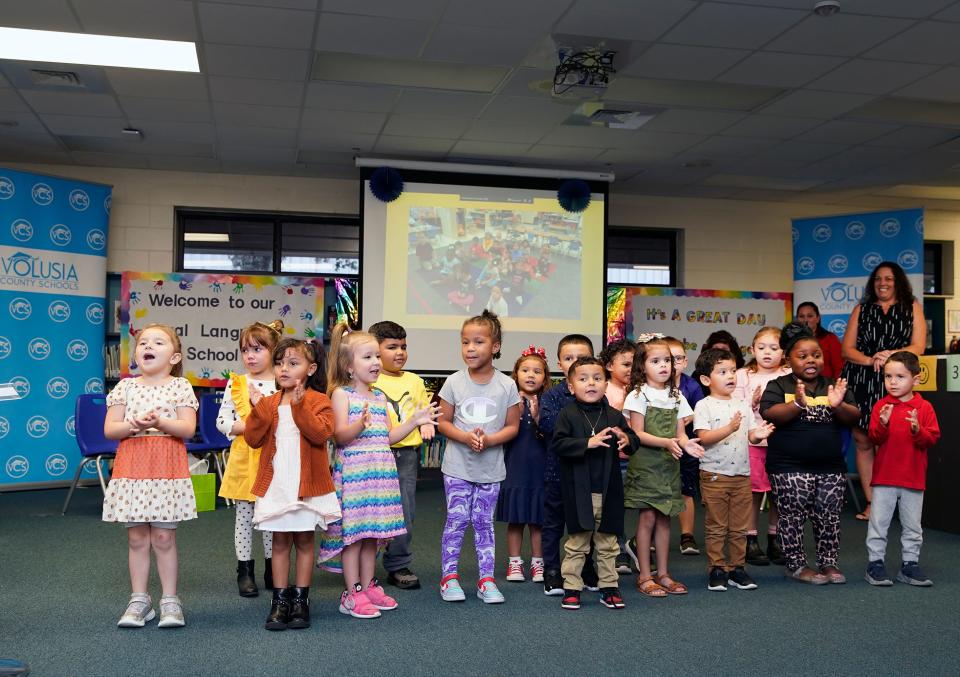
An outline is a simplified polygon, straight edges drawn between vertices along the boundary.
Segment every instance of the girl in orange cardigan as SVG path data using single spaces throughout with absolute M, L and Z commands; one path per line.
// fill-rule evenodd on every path
M 251 392 L 252 410 L 243 433 L 248 445 L 262 448 L 257 475 L 251 492 L 257 496 L 253 520 L 255 528 L 274 532 L 272 567 L 274 587 L 271 609 L 264 627 L 269 630 L 309 628 L 310 620 L 308 595 L 312 576 L 315 530 L 340 520 L 341 514 L 329 468 L 327 441 L 333 435 L 334 421 L 331 401 L 324 393 L 326 382 L 326 359 L 322 346 L 287 337 L 279 342 L 273 354 L 274 370 L 279 391 L 267 398 Z M 297 545 L 295 586 L 288 587 L 291 545 Z

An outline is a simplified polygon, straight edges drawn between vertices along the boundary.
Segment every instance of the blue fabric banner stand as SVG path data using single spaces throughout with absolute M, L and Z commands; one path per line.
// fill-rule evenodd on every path
M 19 399 L 0 402 L 0 490 L 70 481 L 80 460 L 75 438 L 73 414 L 77 394 L 103 392 L 106 254 L 111 187 L 0 168 L 0 370 L 0 383 L 10 383 L 17 389 Z
M 896 261 L 907 274 L 917 298 L 922 302 L 923 286 L 923 208 L 837 216 L 794 219 L 792 232 L 794 260 L 794 311 L 800 302 L 811 301 L 819 305 L 823 327 L 842 339 L 850 313 L 862 297 L 864 286 L 871 271 L 882 261 Z

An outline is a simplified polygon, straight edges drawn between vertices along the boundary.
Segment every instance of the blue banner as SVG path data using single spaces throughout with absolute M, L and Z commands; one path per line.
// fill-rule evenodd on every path
M 837 216 L 794 219 L 792 232 L 794 259 L 794 311 L 801 302 L 812 301 L 818 305 L 824 328 L 842 338 L 850 313 L 859 301 L 870 272 L 882 261 L 895 261 L 904 269 L 919 300 L 923 297 L 923 208 Z
M 23 484 L 41 484 L 71 479 L 80 460 L 74 429 L 74 404 L 78 394 L 103 392 L 106 255 L 111 187 L 0 168 L 0 318 L 0 382 L 14 385 L 20 399 L 0 401 L 0 489 Z

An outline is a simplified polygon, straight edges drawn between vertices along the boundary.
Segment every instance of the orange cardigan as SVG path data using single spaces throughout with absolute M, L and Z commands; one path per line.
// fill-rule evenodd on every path
M 299 491 L 299 499 L 328 494 L 335 491 L 329 468 L 329 459 L 327 451 L 327 441 L 333 435 L 334 423 L 332 404 L 327 395 L 307 389 L 300 403 L 291 405 L 292 418 L 300 432 L 301 469 Z M 273 458 L 276 452 L 276 441 L 275 434 L 278 422 L 278 408 L 284 392 L 280 391 L 268 397 L 263 397 L 253 409 L 247 420 L 243 435 L 250 447 L 261 447 L 258 471 L 251 492 L 257 496 L 264 496 L 273 478 Z

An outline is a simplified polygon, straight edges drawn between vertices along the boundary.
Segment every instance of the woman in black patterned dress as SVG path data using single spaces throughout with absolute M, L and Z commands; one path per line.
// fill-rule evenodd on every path
M 873 270 L 866 284 L 861 302 L 851 312 L 842 343 L 842 356 L 846 361 L 842 373 L 853 393 L 861 413 L 858 426 L 853 429 L 856 452 L 856 464 L 867 503 L 865 510 L 856 516 L 859 520 L 869 520 L 872 470 L 875 449 L 867 434 L 872 407 L 884 396 L 883 366 L 889 356 L 899 350 L 907 350 L 921 356 L 926 346 L 926 325 L 922 307 L 913 294 L 911 285 L 904 271 L 896 262 L 883 261 Z

